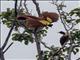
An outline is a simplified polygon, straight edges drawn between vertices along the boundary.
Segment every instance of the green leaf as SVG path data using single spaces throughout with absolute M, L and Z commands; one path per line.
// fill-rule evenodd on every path
M 22 42 L 23 40 L 22 36 L 20 35 L 22 34 L 15 33 L 13 34 L 12 35 L 12 39 L 13 41 L 17 41 Z
M 70 11 L 72 12 L 69 13 L 71 17 L 73 15 L 75 14 L 80 17 L 80 7 L 79 7 L 77 8 L 76 8 Z
M 7 8 L 7 11 L 5 11 L 0 13 L 0 17 L 3 23 L 3 24 L 7 25 L 8 28 L 10 28 L 12 23 L 12 20 L 16 19 L 15 18 L 15 17 L 14 13 L 15 15 L 14 11 L 16 10 L 12 9 L 10 11 L 10 8 Z
M 4 25 L 7 21 L 5 20 L 4 20 L 2 21 Z
M 27 40 L 23 42 L 25 43 L 23 44 L 28 45 L 29 41 Z
M 71 23 L 71 20 L 67 20 L 66 18 L 66 21 L 67 23 Z
M 77 51 L 75 52 L 79 52 L 79 49 L 78 48 L 74 49 Z
M 74 55 L 79 52 L 79 49 L 78 48 L 74 48 L 73 51 Z
M 48 55 L 45 55 L 44 58 L 44 60 L 48 60 Z
M 59 57 L 59 60 L 64 60 L 64 58 L 63 57 Z
M 73 51 L 74 55 L 76 55 L 76 53 L 77 52 Z
M 29 38 L 29 40 L 32 44 L 34 42 L 33 38 L 31 38 L 33 37 Z
M 78 19 L 77 18 L 76 23 L 80 23 L 80 19 Z

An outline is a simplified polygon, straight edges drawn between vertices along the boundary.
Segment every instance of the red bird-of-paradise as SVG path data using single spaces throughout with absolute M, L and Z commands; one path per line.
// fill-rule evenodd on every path
M 27 15 L 17 16 L 17 20 L 24 21 L 25 21 L 24 24 L 27 28 L 34 28 L 41 27 L 50 26 L 52 24 L 50 23 L 57 22 L 58 21 L 59 15 L 57 13 L 51 12 L 43 12 L 40 16 L 40 17 L 33 16 Z

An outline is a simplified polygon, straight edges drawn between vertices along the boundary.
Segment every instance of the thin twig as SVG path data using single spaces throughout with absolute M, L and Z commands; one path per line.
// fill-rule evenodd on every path
M 9 40 L 9 38 L 11 34 L 14 27 L 14 23 L 10 30 L 6 39 L 2 47 L 2 50 L 5 48 Z
M 61 50 L 65 47 L 66 43 L 66 41 L 63 46 L 54 53 L 53 56 L 54 56 L 60 52 L 61 52 Z
M 65 46 L 65 43 L 61 48 L 56 51 L 53 55 L 54 56 L 62 50 Z M 47 46 L 44 42 L 41 41 L 41 42 L 47 49 L 52 50 L 51 48 Z
M 52 49 L 46 45 L 44 41 L 43 43 L 41 40 L 42 45 L 46 46 L 44 47 L 50 50 Z
M 27 14 L 30 14 L 26 5 L 27 5 L 26 2 L 28 0 L 24 0 L 24 6 L 26 10 Z
M 18 9 L 19 10 L 22 5 L 22 0 L 20 0 L 20 3 Z
M 13 45 L 13 41 L 3 52 L 3 54 Z
M 36 10 L 39 16 L 40 16 L 40 11 L 39 4 L 35 1 L 37 0 L 32 0 L 36 7 Z

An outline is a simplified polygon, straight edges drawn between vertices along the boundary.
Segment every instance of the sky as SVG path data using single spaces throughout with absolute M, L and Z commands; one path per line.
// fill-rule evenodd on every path
M 5 54 L 5 56 L 6 60 L 36 60 L 36 56 L 37 52 L 36 49 L 36 45 L 34 42 L 33 44 L 29 43 L 29 45 L 25 45 L 24 43 L 19 43 L 21 42 L 14 41 L 14 43 L 10 48 Z M 43 38 L 43 41 L 49 46 L 53 45 L 57 47 L 60 46 L 59 39 L 61 35 L 57 32 L 61 31 L 65 31 L 65 29 L 64 29 L 62 24 L 61 24 L 60 20 L 57 22 L 53 23 L 53 27 L 51 28 L 49 28 L 47 36 Z M 48 1 L 39 1 L 41 12 L 44 11 L 54 12 L 58 13 L 56 9 L 56 6 L 54 6 Z M 80 6 L 79 3 L 79 1 L 65 1 L 66 6 L 67 6 L 64 10 L 68 12 L 73 9 L 79 6 Z M 1 23 L 1 46 L 5 40 L 6 36 L 7 37 L 9 30 L 6 26 Z M 1 11 L 6 11 L 6 8 L 14 8 L 14 2 L 10 1 L 11 2 L 6 1 L 2 1 L 1 4 Z M 28 9 L 32 12 L 32 15 L 36 16 L 37 15 L 34 4 L 31 2 L 27 2 L 28 6 L 27 4 Z M 75 55 L 77 56 L 72 55 L 72 60 L 74 60 L 79 57 L 80 57 L 80 54 Z M 11 37 L 10 38 L 8 44 L 8 45 L 12 42 Z M 41 47 L 43 50 L 46 50 L 42 44 Z M 78 27 L 79 29 L 79 26 Z

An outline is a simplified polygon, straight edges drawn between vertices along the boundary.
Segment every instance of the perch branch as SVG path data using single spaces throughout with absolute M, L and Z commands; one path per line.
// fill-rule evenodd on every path
M 60 52 L 61 52 L 61 50 L 65 47 L 66 43 L 63 43 L 65 44 L 52 55 L 54 56 Z

